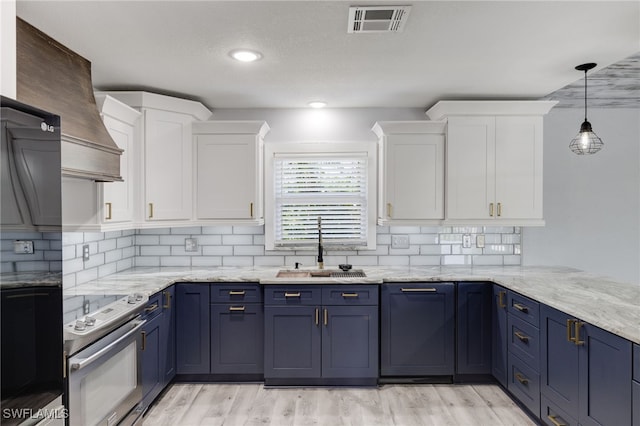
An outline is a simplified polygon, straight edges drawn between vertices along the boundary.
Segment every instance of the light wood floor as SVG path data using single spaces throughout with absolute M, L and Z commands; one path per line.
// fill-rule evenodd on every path
M 268 425 L 279 426 L 294 425 L 367 426 L 416 425 L 454 426 L 501 425 L 536 425 L 497 385 L 386 385 L 379 388 L 318 388 L 266 389 L 260 384 L 173 384 L 150 409 L 143 421 L 145 426 L 238 425 Z

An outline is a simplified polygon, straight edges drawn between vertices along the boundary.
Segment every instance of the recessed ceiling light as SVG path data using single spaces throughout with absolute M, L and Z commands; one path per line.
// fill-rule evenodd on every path
M 323 108 L 327 106 L 327 103 L 323 101 L 312 101 L 308 103 L 309 106 L 313 108 Z
M 262 58 L 262 54 L 259 52 L 246 49 L 236 49 L 229 53 L 231 57 L 239 61 L 244 62 L 252 62 L 258 60 Z

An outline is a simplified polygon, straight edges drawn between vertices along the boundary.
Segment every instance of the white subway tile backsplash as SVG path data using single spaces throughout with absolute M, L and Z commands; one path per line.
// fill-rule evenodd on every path
M 253 239 L 251 235 L 222 235 L 222 241 L 223 245 L 249 245 L 253 244 Z
M 249 256 L 224 256 L 222 259 L 222 266 L 229 266 L 244 267 L 253 266 L 253 257 Z
M 191 260 L 191 266 L 198 267 L 211 267 L 222 266 L 222 256 L 201 256 L 199 257 L 193 257 Z
M 358 255 L 356 256 L 347 256 L 347 263 L 351 264 L 355 266 L 361 266 L 378 265 L 378 256 L 362 255 Z
M 285 266 L 285 256 L 254 256 L 254 266 Z
M 160 243 L 160 236 L 158 235 L 136 235 L 135 240 L 135 244 L 139 246 L 146 245 L 158 246 Z
M 198 244 L 202 246 L 213 245 L 221 245 L 222 243 L 222 236 L 220 235 L 200 235 L 197 237 L 198 243 Z
M 202 233 L 206 235 L 207 234 L 220 234 L 218 235 L 232 234 L 233 232 L 233 227 L 231 226 L 205 226 L 203 227 L 202 228 Z
M 202 246 L 204 256 L 229 256 L 233 255 L 233 246 L 221 246 L 223 245 L 217 246 Z
M 191 261 L 190 257 L 184 256 L 160 256 L 160 266 L 177 266 L 184 267 L 191 266 Z
M 137 234 L 144 235 L 166 235 L 171 233 L 171 228 L 146 228 L 144 229 L 140 229 L 135 232 L 136 236 Z
M 244 234 L 255 235 L 264 234 L 264 226 L 233 226 L 233 234 Z
M 111 250 L 113 250 L 117 248 L 117 236 L 116 238 L 108 239 L 103 240 L 98 242 L 98 251 L 101 252 L 105 252 Z
M 430 244 L 435 245 L 439 244 L 439 234 L 431 234 L 423 233 L 421 234 L 413 234 L 409 235 L 409 240 L 411 245 L 423 245 Z
M 440 266 L 440 256 L 410 256 L 410 266 Z
M 503 265 L 503 256 L 495 255 L 474 255 L 472 258 L 473 265 Z
M 409 266 L 409 256 L 379 256 L 378 259 L 378 265 L 383 266 Z
M 190 238 L 190 235 L 187 236 L 183 235 L 163 235 L 159 237 L 159 244 L 162 245 L 182 245 L 184 246 L 186 238 Z
M 421 232 L 419 226 L 390 226 L 389 233 L 392 234 L 418 234 Z
M 441 258 L 441 265 L 472 265 L 472 257 L 469 255 L 446 255 Z
M 137 256 L 135 259 L 135 266 L 140 267 L 156 267 L 160 266 L 160 257 L 158 256 Z
M 264 246 L 249 245 L 245 246 L 233 246 L 233 254 L 236 256 L 264 256 L 265 254 Z
M 140 247 L 140 256 L 167 256 L 171 255 L 171 246 L 165 246 L 158 245 L 154 246 L 144 246 Z
M 174 228 L 170 228 L 170 234 L 181 235 L 197 235 L 201 234 L 202 230 L 202 227 L 178 227 Z

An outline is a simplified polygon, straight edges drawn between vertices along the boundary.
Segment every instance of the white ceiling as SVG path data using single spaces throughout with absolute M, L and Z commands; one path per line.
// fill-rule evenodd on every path
M 640 1 L 626 1 L 396 1 L 56 1 L 17 0 L 17 15 L 92 62 L 94 87 L 101 90 L 142 89 L 197 99 L 212 108 L 298 108 L 315 99 L 327 100 L 330 107 L 411 107 L 428 108 L 440 99 L 539 99 L 583 77 L 573 67 L 584 62 L 598 62 L 595 72 L 640 51 Z M 384 34 L 347 34 L 348 7 L 352 5 L 388 5 L 409 3 L 412 7 L 404 32 Z M 261 51 L 264 59 L 252 64 L 239 63 L 229 57 L 227 52 L 240 46 Z

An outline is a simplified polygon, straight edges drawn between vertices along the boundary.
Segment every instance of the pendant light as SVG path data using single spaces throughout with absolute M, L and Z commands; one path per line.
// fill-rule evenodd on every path
M 585 119 L 580 128 L 580 130 L 576 137 L 574 137 L 569 146 L 572 152 L 579 155 L 593 154 L 599 151 L 604 145 L 603 141 L 593 132 L 591 124 L 587 121 L 587 71 L 592 69 L 598 64 L 592 63 L 586 63 L 581 65 L 576 66 L 575 69 L 579 71 L 584 71 L 585 75 Z

